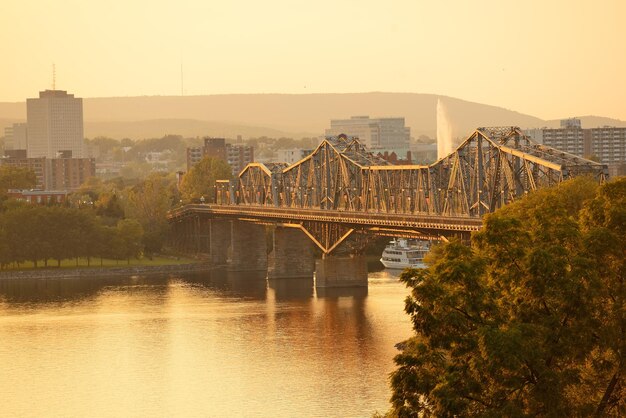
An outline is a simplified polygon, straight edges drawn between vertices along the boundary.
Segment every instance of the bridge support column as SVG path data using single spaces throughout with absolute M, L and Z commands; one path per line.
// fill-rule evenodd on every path
M 210 253 L 210 236 L 211 220 L 204 218 L 197 219 L 194 233 L 195 237 L 195 251 L 198 253 Z
M 231 221 L 225 220 L 218 220 L 214 219 L 210 221 L 209 228 L 210 242 L 209 251 L 210 261 L 212 265 L 227 265 L 228 251 L 231 244 Z
M 233 221 L 231 225 L 231 244 L 229 249 L 228 266 L 228 270 L 233 271 L 266 271 L 267 267 L 267 251 L 266 230 L 265 226 L 241 221 Z
M 320 288 L 335 287 L 367 287 L 368 283 L 366 256 L 360 255 L 333 256 L 323 255 L 321 259 L 316 260 L 315 271 L 316 287 Z
M 306 235 L 303 231 L 293 228 L 284 228 L 278 227 L 274 229 L 273 240 L 273 250 L 270 254 L 268 260 L 268 279 L 289 278 L 313 278 L 315 266 L 314 244 Z

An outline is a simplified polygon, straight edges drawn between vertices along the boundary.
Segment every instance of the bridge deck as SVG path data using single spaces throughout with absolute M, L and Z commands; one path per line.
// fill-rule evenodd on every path
M 420 213 L 410 214 L 371 212 L 352 212 L 348 211 L 294 208 L 281 208 L 258 205 L 241 205 L 189 204 L 171 211 L 167 216 L 171 223 L 195 215 L 203 215 L 216 218 L 238 219 L 257 222 L 288 223 L 295 223 L 307 221 L 344 224 L 354 227 L 434 230 L 442 230 L 468 232 L 479 230 L 482 224 L 481 218 L 475 217 L 441 216 Z

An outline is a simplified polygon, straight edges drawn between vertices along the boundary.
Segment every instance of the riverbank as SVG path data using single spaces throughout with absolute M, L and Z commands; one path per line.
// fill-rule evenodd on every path
M 117 276 L 122 276 L 168 274 L 190 272 L 200 272 L 212 270 L 214 267 L 207 263 L 195 262 L 195 263 L 160 265 L 134 265 L 110 267 L 88 267 L 66 268 L 43 268 L 19 270 L 10 270 L 0 271 L 0 280 L 5 279 L 38 278 L 65 278 L 88 277 Z

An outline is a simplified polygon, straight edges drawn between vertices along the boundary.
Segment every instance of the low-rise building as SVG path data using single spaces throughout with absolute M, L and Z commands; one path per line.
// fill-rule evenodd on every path
M 406 159 L 399 158 L 397 154 L 393 150 L 390 154 L 387 150 L 383 153 L 379 152 L 378 151 L 377 156 L 394 165 L 412 165 L 411 151 L 407 151 Z
M 44 191 L 55 190 L 76 190 L 90 177 L 95 176 L 96 172 L 95 158 L 48 158 L 44 157 L 32 158 L 18 158 L 4 157 L 0 159 L 0 165 L 28 168 L 34 172 L 36 177 L 36 188 Z
M 42 190 L 33 189 L 25 190 L 10 189 L 7 194 L 10 197 L 19 200 L 25 201 L 29 203 L 46 204 L 60 204 L 66 201 L 69 192 L 65 190 L 64 191 Z
M 46 179 L 46 190 L 77 190 L 87 179 L 96 175 L 96 166 L 95 159 L 91 158 L 55 158 L 46 160 L 46 168 L 47 172 Z
M 187 172 L 203 158 L 206 156 L 223 160 L 231 166 L 233 176 L 237 176 L 242 169 L 249 163 L 254 161 L 254 148 L 250 146 L 227 144 L 225 138 L 204 138 L 204 147 L 197 147 L 187 148 Z
M 168 149 L 161 151 L 151 151 L 146 153 L 144 157 L 145 161 L 152 167 L 152 171 L 163 172 L 170 172 L 170 166 L 175 164 L 172 151 Z

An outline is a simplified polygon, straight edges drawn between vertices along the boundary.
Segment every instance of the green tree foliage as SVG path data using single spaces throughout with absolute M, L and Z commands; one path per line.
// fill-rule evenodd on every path
M 0 168 L 0 189 L 4 190 L 11 189 L 24 189 L 36 187 L 36 177 L 34 172 L 28 168 L 9 166 L 2 165 Z
M 103 182 L 101 178 L 97 177 L 89 177 L 73 194 L 80 195 L 89 195 L 92 200 L 97 200 L 100 194 L 107 192 L 110 192 L 111 188 Z
M 132 161 L 132 162 L 125 164 L 120 171 L 120 176 L 126 179 L 134 179 L 138 180 L 144 177 L 146 174 L 151 172 L 152 168 L 148 162 L 142 161 Z
M 180 154 L 185 154 L 186 151 L 184 139 L 179 135 L 167 135 L 161 138 L 154 138 L 138 141 L 133 144 L 133 152 L 141 154 L 152 151 L 156 151 L 158 152 L 168 150 L 174 151 Z
M 171 206 L 170 189 L 169 184 L 170 180 L 161 174 L 153 173 L 140 183 L 133 187 L 127 192 L 128 210 L 131 217 L 144 221 L 148 224 L 163 222 L 166 214 Z
M 98 254 L 101 260 L 102 265 L 102 258 L 121 260 L 125 258 L 126 254 L 125 243 L 120 235 L 117 227 L 107 226 L 102 225 L 95 231 L 99 244 L 99 250 Z
M 484 218 L 483 230 L 473 236 L 471 248 L 455 241 L 437 247 L 431 252 L 429 269 L 404 271 L 401 279 L 412 289 L 405 308 L 411 318 L 416 335 L 404 343 L 402 353 L 394 358 L 398 368 L 391 376 L 392 406 L 389 416 L 412 417 L 438 416 L 511 417 L 626 416 L 624 354 L 626 347 L 625 288 L 626 222 L 626 178 L 599 187 L 590 179 L 578 179 L 564 183 L 555 188 L 538 191 Z
M 77 248 L 77 244 L 75 238 L 77 232 L 75 228 L 75 215 L 79 213 L 67 208 L 57 207 L 53 207 L 44 211 L 38 210 L 38 211 L 46 214 L 45 218 L 47 225 L 45 229 L 46 233 L 50 240 L 54 239 L 55 243 L 46 255 L 53 259 L 57 260 L 59 267 L 62 259 L 66 259 L 73 258 L 75 252 Z
M 121 146 L 119 141 L 115 139 L 103 136 L 99 136 L 87 141 L 90 145 L 96 146 L 101 154 L 105 154 L 110 152 Z
M 97 201 L 95 203 L 95 212 L 97 215 L 108 219 L 115 220 L 124 219 L 125 213 L 120 201 L 116 193 L 103 192 L 105 193 L 100 194 Z
M 0 268 L 5 265 L 8 265 L 12 260 L 11 248 L 8 241 L 7 234 L 5 230 L 4 225 L 0 222 Z
M 147 254 L 150 255 L 161 250 L 168 232 L 169 228 L 166 217 L 167 211 L 173 207 L 178 200 L 178 193 L 176 185 L 176 180 L 173 175 L 165 176 L 158 173 L 153 173 L 141 182 L 127 191 L 127 211 L 130 217 L 139 221 L 145 231 L 144 238 L 144 247 Z
M 117 233 L 121 240 L 120 252 L 117 254 L 128 260 L 131 258 L 139 258 L 142 252 L 143 247 L 142 242 L 143 230 L 140 223 L 136 220 L 132 219 L 125 219 L 119 221 L 117 225 Z
M 216 180 L 229 180 L 232 176 L 232 172 L 230 167 L 224 160 L 209 157 L 205 157 L 192 168 L 183 178 L 180 189 L 183 200 L 189 202 L 198 202 L 203 195 L 207 202 L 215 200 L 215 190 L 214 186 Z
M 33 261 L 36 267 L 38 261 L 50 258 L 50 253 L 55 242 L 56 238 L 51 234 L 47 233 L 46 217 L 47 207 L 39 206 L 19 206 L 16 210 L 6 211 L 3 217 L 4 228 L 6 232 L 7 238 L 11 244 L 11 251 L 12 261 L 21 262 L 28 260 Z
M 93 211 L 70 207 L 33 205 L 16 203 L 8 206 L 4 212 L 0 213 L 0 268 L 11 263 L 20 263 L 26 261 L 33 261 L 36 267 L 41 260 L 47 265 L 47 260 L 56 260 L 59 265 L 61 260 L 82 257 L 89 259 L 93 257 L 123 259 L 141 256 L 143 246 L 143 229 L 137 220 L 120 220 L 115 227 L 106 227 Z
M 126 148 L 131 148 L 133 147 L 135 143 L 132 139 L 128 138 L 123 138 L 120 142 L 120 146 Z
M 6 192 L 10 189 L 30 189 L 36 187 L 36 177 L 34 172 L 27 168 L 10 166 L 0 165 L 0 205 L 6 198 Z

